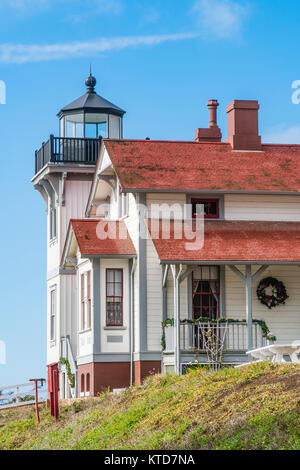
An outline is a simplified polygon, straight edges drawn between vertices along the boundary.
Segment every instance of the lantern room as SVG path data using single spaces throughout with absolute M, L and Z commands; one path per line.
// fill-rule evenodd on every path
M 60 110 L 58 114 L 60 121 L 60 137 L 69 138 L 82 138 L 86 139 L 109 138 L 118 139 L 122 138 L 123 131 L 122 127 L 122 118 L 125 113 L 123 110 L 97 94 L 95 90 L 96 78 L 90 74 L 84 82 L 87 88 L 85 94 Z

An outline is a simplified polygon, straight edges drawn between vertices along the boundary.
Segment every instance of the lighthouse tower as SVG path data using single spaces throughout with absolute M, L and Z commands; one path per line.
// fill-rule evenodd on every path
M 78 291 L 76 279 L 76 270 L 65 270 L 61 268 L 61 258 L 70 219 L 81 219 L 85 217 L 86 206 L 102 138 L 122 139 L 123 133 L 123 117 L 125 111 L 98 95 L 95 90 L 96 79 L 90 74 L 85 81 L 86 89 L 85 94 L 60 110 L 58 114 L 59 122 L 59 136 L 50 135 L 49 141 L 43 143 L 40 149 L 35 152 L 35 175 L 32 180 L 35 189 L 39 191 L 46 205 L 47 223 L 47 364 L 59 363 L 60 357 L 67 358 L 71 368 L 71 372 L 75 374 L 76 370 L 77 332 L 76 317 L 74 313 L 76 309 L 76 296 L 74 292 Z M 67 369 L 61 376 L 61 397 L 68 396 L 70 388 L 65 385 Z

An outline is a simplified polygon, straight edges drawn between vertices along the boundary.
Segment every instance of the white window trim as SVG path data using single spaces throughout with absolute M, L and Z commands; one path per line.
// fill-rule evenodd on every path
M 55 242 L 57 239 L 57 209 L 56 205 L 52 205 L 50 208 L 49 215 L 49 239 L 51 244 Z M 54 217 L 53 215 L 54 213 Z
M 50 298 L 49 297 L 50 305 L 50 336 L 50 343 L 53 347 L 56 343 L 56 336 L 57 316 L 57 285 L 52 285 L 49 290 L 49 294 Z M 54 315 L 52 309 L 53 305 L 52 300 L 52 293 L 55 293 L 54 298 Z M 53 332 L 52 330 L 52 318 L 54 318 Z
M 84 272 L 80 273 L 80 277 L 79 281 L 80 285 L 80 323 L 79 334 L 85 333 L 91 331 L 92 329 L 92 314 L 93 307 L 92 298 L 92 294 L 91 290 L 92 286 L 92 270 L 89 270 Z M 89 307 L 88 288 L 87 281 L 88 275 L 88 271 L 90 274 L 90 291 L 91 313 L 91 324 L 89 327 L 88 324 Z M 83 301 L 82 303 L 81 292 L 81 275 L 85 276 L 84 277 L 84 292 Z M 82 323 L 82 306 L 84 305 L 85 312 L 84 319 L 84 326 Z

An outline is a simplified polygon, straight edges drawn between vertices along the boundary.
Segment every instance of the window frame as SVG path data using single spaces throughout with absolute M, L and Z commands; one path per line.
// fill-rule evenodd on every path
M 49 222 L 49 232 L 50 242 L 56 239 L 57 237 L 57 209 L 55 205 L 54 205 L 50 207 Z
M 49 292 L 50 290 L 50 342 L 53 343 L 56 341 L 56 328 L 57 308 L 57 286 L 55 285 L 51 286 Z M 52 297 L 52 296 L 54 296 L 54 301 Z M 53 324 L 52 322 L 53 319 Z
M 80 331 L 82 332 L 90 330 L 92 326 L 92 312 L 91 289 L 91 270 L 84 272 L 80 274 Z
M 204 219 L 219 219 L 220 217 L 220 199 L 218 198 L 191 198 L 192 212 L 192 219 L 197 218 L 196 214 L 193 213 L 193 204 L 197 204 L 202 205 L 205 203 L 212 202 L 216 203 L 217 207 L 217 214 L 215 215 L 209 215 L 211 214 L 205 215 L 204 213 Z
M 218 272 L 218 278 L 216 279 L 212 278 L 210 274 L 208 279 L 201 279 L 195 278 L 195 274 L 192 270 L 192 290 L 191 288 L 192 294 L 192 318 L 195 319 L 195 309 L 197 308 L 201 311 L 203 305 L 202 300 L 199 307 L 194 307 L 194 294 L 200 295 L 200 299 L 204 295 L 214 295 L 213 292 L 208 292 L 202 291 L 198 292 L 194 290 L 194 281 L 216 281 L 217 279 L 218 285 L 217 292 L 214 293 L 217 294 L 217 309 L 216 316 L 217 314 L 217 319 L 221 318 L 221 304 L 220 306 L 221 298 L 221 271 L 220 266 L 210 265 L 206 266 L 202 265 L 197 267 L 201 269 L 201 275 L 203 268 L 208 268 L 210 273 L 211 268 L 217 268 Z M 213 319 L 211 310 L 206 318 Z M 199 317 L 204 317 L 201 313 Z M 211 305 L 209 301 L 209 310 Z
M 106 273 L 105 288 L 106 296 L 105 300 L 106 304 L 106 327 L 123 327 L 124 325 L 124 272 L 123 268 L 106 268 Z M 121 323 L 109 323 L 108 320 L 108 299 L 111 298 L 119 298 L 121 299 L 120 304 L 121 302 Z M 121 296 L 115 296 L 117 295 L 109 296 L 108 295 L 108 273 L 109 271 L 113 271 L 113 272 L 117 271 L 121 272 Z M 116 284 L 115 279 L 115 274 L 113 284 Z M 114 292 L 115 294 L 115 290 L 114 288 Z

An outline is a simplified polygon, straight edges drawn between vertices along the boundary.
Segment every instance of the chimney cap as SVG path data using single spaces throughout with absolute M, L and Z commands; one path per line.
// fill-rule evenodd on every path
M 228 104 L 227 109 L 227 113 L 234 109 L 248 109 L 259 110 L 260 107 L 258 101 L 256 100 L 234 100 Z
M 218 107 L 219 105 L 218 100 L 214 99 L 210 99 L 207 104 L 208 107 Z

